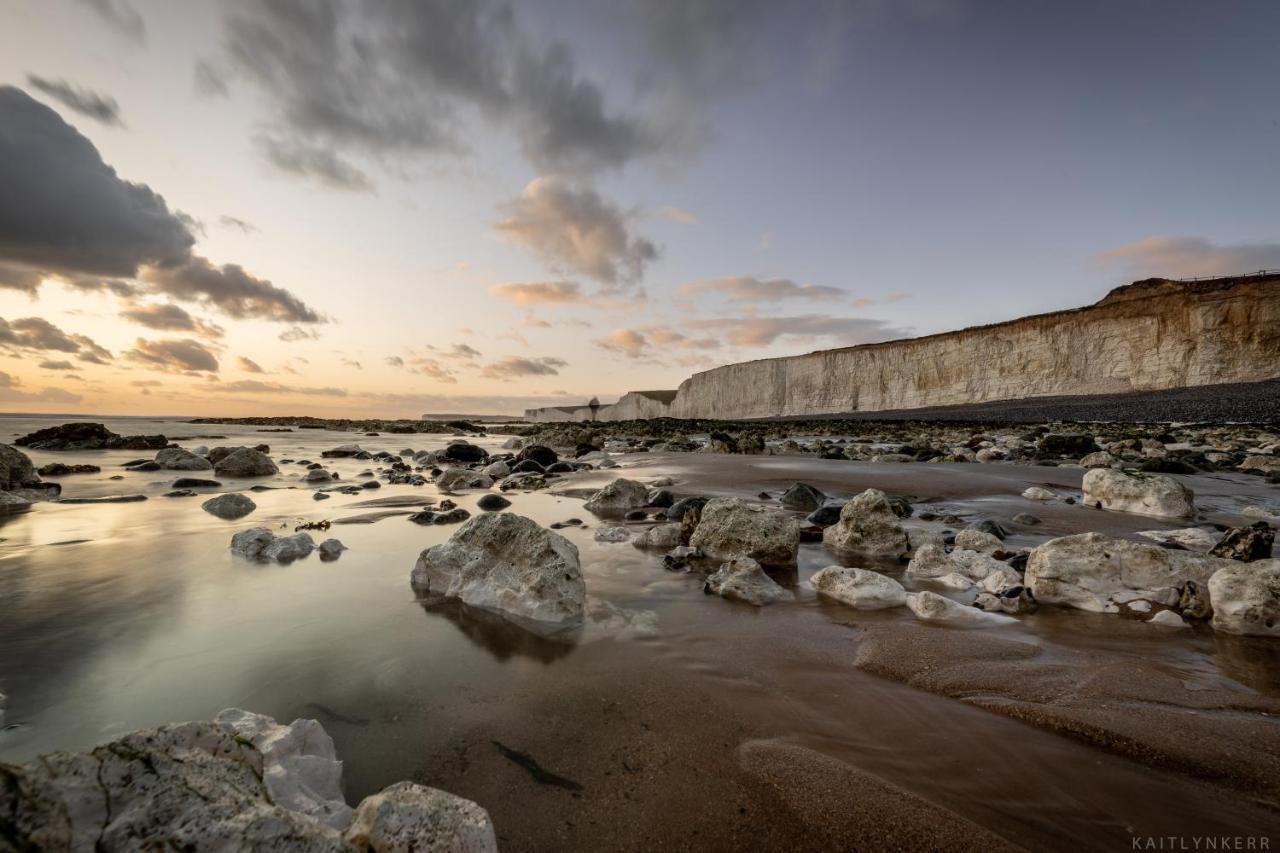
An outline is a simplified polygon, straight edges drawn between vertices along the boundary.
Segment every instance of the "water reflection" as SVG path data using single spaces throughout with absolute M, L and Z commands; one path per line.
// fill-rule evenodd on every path
M 559 629 L 549 636 L 539 634 L 497 613 L 469 606 L 455 599 L 429 595 L 418 599 L 422 608 L 430 617 L 441 617 L 450 622 L 477 646 L 484 649 L 502 662 L 515 657 L 525 657 L 549 664 L 570 654 L 582 637 L 582 624 Z

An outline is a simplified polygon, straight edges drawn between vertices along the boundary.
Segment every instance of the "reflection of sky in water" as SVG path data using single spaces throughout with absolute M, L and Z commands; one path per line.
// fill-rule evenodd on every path
M 579 546 L 595 615 L 575 645 L 537 639 L 486 614 L 416 601 L 407 578 L 419 551 L 448 537 L 455 527 L 419 526 L 393 516 L 371 524 L 337 525 L 313 538 L 339 537 L 351 549 L 332 563 L 313 556 L 288 566 L 245 563 L 226 550 L 231 534 L 250 525 L 289 529 L 304 520 L 335 519 L 378 510 L 356 503 L 396 495 L 420 495 L 425 505 L 439 498 L 434 488 L 390 487 L 313 502 L 310 487 L 251 492 L 258 510 L 232 523 L 200 511 L 201 498 L 162 498 L 178 476 L 213 476 L 208 472 L 150 472 L 112 481 L 121 463 L 147 454 L 116 452 L 31 455 L 35 461 L 95 462 L 103 473 L 61 478 L 66 495 L 146 493 L 148 502 L 113 505 L 41 505 L 0 525 L 0 690 L 9 695 L 9 721 L 20 726 L 0 735 L 0 760 L 22 760 L 54 749 L 83 748 L 137 727 L 211 715 L 231 705 L 286 718 L 317 716 L 343 744 L 358 738 L 362 748 L 343 753 L 354 788 L 378 787 L 414 772 L 411 719 L 460 722 L 495 713 L 492 702 L 520 705 L 556 671 L 555 682 L 573 686 L 578 675 L 613 668 L 623 677 L 638 655 L 705 678 L 721 670 L 726 638 L 780 631 L 816 634 L 868 620 L 910 619 L 906 612 L 853 616 L 800 590 L 800 605 L 757 612 L 702 595 L 699 577 L 662 571 L 656 554 L 592 541 L 590 529 L 561 531 Z M 588 490 L 620 474 L 645 479 L 673 473 L 678 493 L 776 494 L 799 478 L 841 497 L 872 485 L 930 501 L 932 509 L 1001 517 L 1029 510 L 1045 518 L 1042 528 L 1010 540 L 1021 546 L 1086 528 L 1121 533 L 1165 524 L 1063 505 L 1031 506 L 1015 496 L 1030 483 L 1078 484 L 1079 471 L 1009 466 L 864 465 L 804 459 L 685 456 L 626 459 L 627 469 L 566 478 L 558 487 Z M 1115 638 L 1105 617 L 1044 612 L 1011 632 L 1040 645 L 1129 651 L 1158 661 L 1194 687 L 1232 679 L 1257 687 L 1275 683 L 1278 662 L 1272 648 L 1208 634 Z M 351 434 L 314 431 L 263 434 L 246 427 L 110 421 L 116 432 L 219 433 L 229 438 L 185 441 L 189 446 L 270 443 L 274 459 L 319 460 L 322 449 L 353 441 Z M 511 494 L 515 510 L 545 524 L 575 516 L 596 524 L 577 498 L 545 494 Z M 1265 489 L 1257 480 L 1195 477 L 1208 506 L 1228 506 L 1228 495 Z M 441 447 L 445 436 L 355 437 L 372 451 Z M 805 545 L 797 572 L 777 577 L 792 584 L 836 560 L 817 545 Z M 306 468 L 282 463 L 280 477 L 226 483 L 240 490 L 261 482 L 294 487 Z M 626 609 L 656 612 L 658 635 L 631 631 Z M 347 482 L 377 461 L 323 460 Z M 814 672 L 768 670 L 796 690 L 809 691 Z M 796 733 L 830 732 L 830 715 L 794 719 Z M 43 423 L 2 419 L 0 425 L 19 435 Z M 472 512 L 480 491 L 454 498 Z M 733 655 L 750 653 L 750 644 L 729 640 Z M 900 577 L 901 565 L 876 566 Z M 494 450 L 502 437 L 483 441 Z

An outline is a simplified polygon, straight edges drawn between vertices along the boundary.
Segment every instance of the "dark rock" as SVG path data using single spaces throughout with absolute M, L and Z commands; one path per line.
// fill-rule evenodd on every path
M 546 470 L 544 466 L 535 460 L 531 459 L 526 459 L 516 463 L 511 469 L 511 474 L 526 473 L 545 474 Z
M 988 533 L 1003 541 L 1007 536 L 1007 531 L 997 521 L 987 519 L 970 525 L 970 529 L 977 530 Z
M 209 479 L 187 477 L 183 477 L 174 480 L 170 487 L 177 489 L 188 488 L 218 488 L 222 485 L 220 481 Z
M 442 459 L 453 462 L 462 462 L 467 463 L 485 461 L 488 457 L 488 453 L 482 447 L 463 442 L 453 442 L 447 446 L 441 454 Z
M 511 501 L 497 494 L 485 494 L 477 502 L 478 508 L 485 511 L 498 511 L 511 506 Z
M 420 524 L 434 524 L 438 525 L 458 523 L 470 518 L 470 513 L 465 509 L 458 506 L 450 510 L 442 512 L 426 510 L 408 516 L 408 520 Z
M 1259 521 L 1250 526 L 1229 528 L 1221 539 L 1210 551 L 1209 555 L 1246 562 L 1269 559 L 1272 553 L 1275 535 L 1274 530 L 1264 521 Z
M 1093 452 L 1100 450 L 1093 437 L 1088 435 L 1072 433 L 1051 433 L 1045 435 L 1040 439 L 1037 449 L 1037 458 L 1069 457 L 1078 459 Z
M 898 496 L 889 496 L 888 501 L 890 507 L 896 516 L 900 518 L 908 518 L 912 516 L 914 511 L 909 501 L 905 498 Z
M 823 528 L 816 525 L 809 524 L 800 526 L 800 542 L 821 542 L 823 538 Z
M 699 516 L 701 509 L 706 504 L 709 498 L 702 496 L 692 496 L 679 499 L 666 508 L 666 515 L 669 521 L 681 521 L 687 513 L 692 512 Z
M 90 504 L 113 503 L 125 503 L 138 502 L 147 500 L 147 496 L 140 494 L 135 494 L 131 495 L 126 495 L 95 497 L 65 498 L 61 498 L 58 502 L 68 504 Z
M 1029 526 L 1035 526 L 1041 524 L 1041 519 L 1029 513 L 1020 513 L 1012 517 L 1013 523 Z
M 56 462 L 44 465 L 39 468 L 37 473 L 41 476 L 64 476 L 74 474 L 83 474 L 100 473 L 101 469 L 98 465 L 84 464 L 68 465 Z
M 1141 463 L 1139 470 L 1150 473 L 1179 474 L 1197 474 L 1197 469 L 1191 465 L 1177 459 L 1165 457 L 1167 458 L 1158 458 L 1148 459 Z
M 138 464 L 128 466 L 128 470 L 135 472 L 149 472 L 162 470 L 162 466 L 157 462 L 153 460 L 147 460 Z
M 11 490 L 33 485 L 39 482 L 39 478 L 32 462 L 24 453 L 9 445 L 0 444 L 0 490 Z
M 829 501 L 816 509 L 807 516 L 805 521 L 809 524 L 821 527 L 830 527 L 838 522 L 840 513 L 844 506 L 845 501 Z
M 647 513 L 643 510 L 638 509 L 629 511 L 624 515 L 624 519 L 630 521 L 639 521 L 647 519 L 648 517 Z
M 197 496 L 197 492 L 190 489 L 177 489 L 166 493 L 162 496 L 170 498 L 189 497 Z
M 795 483 L 783 493 L 779 500 L 783 506 L 789 509 L 810 512 L 816 510 L 822 506 L 826 499 L 826 495 L 816 488 L 804 483 Z
M 551 474 L 560 474 L 571 473 L 577 470 L 573 463 L 561 461 L 552 464 L 546 468 L 546 473 Z
M 670 508 L 675 502 L 674 495 L 669 491 L 665 489 L 655 489 L 650 491 L 646 506 L 652 508 Z
M 536 462 L 543 471 L 560 460 L 555 451 L 545 445 L 533 444 L 521 449 L 515 458 L 517 463 L 529 460 Z M 520 471 L 517 466 L 513 471 Z

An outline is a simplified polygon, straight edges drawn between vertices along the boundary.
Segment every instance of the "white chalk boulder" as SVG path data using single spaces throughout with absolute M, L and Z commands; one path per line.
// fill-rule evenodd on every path
M 753 559 L 765 565 L 794 565 L 799 545 L 799 524 L 795 517 L 787 513 L 748 504 L 736 498 L 716 498 L 707 502 L 702 510 L 699 522 L 688 543 L 710 557 L 722 560 Z
M 1207 583 L 1214 611 L 1212 622 L 1213 629 L 1233 634 L 1280 637 L 1280 560 L 1274 559 L 1247 563 L 1227 561 L 1231 564 L 1215 572 Z
M 829 566 L 815 573 L 810 579 L 810 585 L 820 594 L 855 608 L 865 610 L 884 609 L 905 605 L 906 593 L 902 585 L 892 578 L 880 573 L 863 569 L 838 566 Z
M 868 489 L 847 502 L 841 510 L 839 521 L 823 531 L 823 542 L 829 546 L 840 550 L 864 554 L 890 556 L 905 553 L 909 547 L 908 535 L 900 524 L 885 493 L 876 489 Z
M 724 562 L 718 571 L 708 578 L 704 587 L 704 592 L 716 594 L 728 599 L 737 600 L 757 606 L 762 606 L 780 601 L 794 599 L 794 594 L 779 585 L 766 574 L 758 561 L 744 557 Z
M 1105 468 L 1088 470 L 1083 479 L 1083 503 L 1089 506 L 1162 518 L 1184 518 L 1194 515 L 1194 494 L 1192 490 L 1173 478 L 1162 475 Z

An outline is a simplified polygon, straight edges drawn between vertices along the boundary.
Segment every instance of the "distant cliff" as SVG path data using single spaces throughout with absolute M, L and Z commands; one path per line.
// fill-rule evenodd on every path
M 612 420 L 659 417 L 741 419 L 908 409 L 1049 396 L 1104 394 L 1259 381 L 1280 377 L 1280 273 L 1188 282 L 1152 278 L 1117 288 L 1093 305 L 934 335 L 727 365 L 698 373 L 683 382 L 676 392 L 632 392 L 612 406 L 599 406 L 595 419 Z M 584 406 L 527 410 L 529 420 L 592 420 L 591 411 Z

